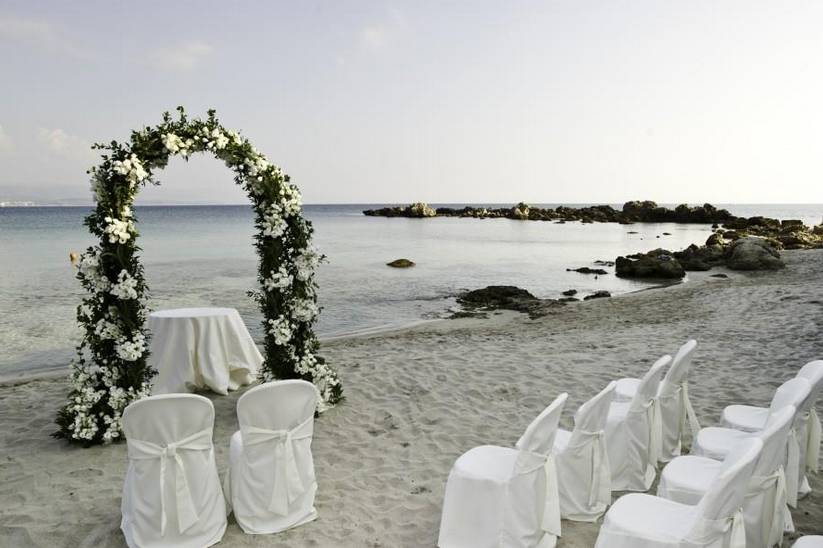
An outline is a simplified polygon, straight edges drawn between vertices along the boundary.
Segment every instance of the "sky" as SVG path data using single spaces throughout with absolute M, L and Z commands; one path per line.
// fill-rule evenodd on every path
M 90 200 L 86 169 L 98 162 L 90 143 L 126 139 L 132 129 L 160 122 L 162 113 L 182 104 L 194 116 L 215 108 L 224 127 L 238 129 L 300 186 L 306 203 L 517 203 L 617 203 L 631 199 L 651 199 L 663 203 L 823 203 L 823 2 L 815 1 L 517 1 L 305 1 L 165 2 L 0 0 L 0 200 L 30 200 L 45 203 L 82 203 Z M 142 191 L 139 203 L 243 203 L 245 198 L 225 166 L 204 156 L 187 163 L 176 159 L 157 177 L 163 185 Z

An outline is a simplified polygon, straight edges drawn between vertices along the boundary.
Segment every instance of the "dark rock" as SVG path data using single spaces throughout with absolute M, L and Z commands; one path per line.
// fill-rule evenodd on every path
M 707 239 L 705 243 L 706 246 L 718 245 L 722 245 L 724 242 L 724 238 L 723 233 L 717 232 L 710 235 Z
M 745 237 L 737 240 L 731 245 L 728 253 L 727 266 L 732 269 L 737 270 L 774 270 L 782 268 L 785 266 L 777 250 L 772 243 L 763 238 L 753 237 Z
M 539 300 L 535 296 L 526 290 L 515 286 L 487 286 L 486 288 L 478 289 L 461 294 L 457 299 L 461 304 L 467 304 L 478 306 L 504 307 L 512 302 L 531 301 Z
M 587 267 L 582 267 L 574 269 L 567 268 L 566 271 L 570 271 L 577 272 L 583 274 L 589 274 L 604 275 L 609 273 L 605 270 L 601 269 L 594 269 Z
M 611 293 L 609 291 L 603 290 L 599 290 L 594 293 L 586 296 L 584 297 L 584 301 L 593 299 L 611 297 Z
M 567 297 L 563 297 L 558 301 L 562 302 L 578 302 L 581 300 L 579 299 L 574 297 L 568 296 Z
M 415 264 L 413 261 L 403 258 L 397 259 L 386 264 L 391 267 L 396 268 L 407 268 L 415 266 Z
M 671 236 L 672 234 L 668 232 L 663 232 L 662 235 L 667 236 Z
M 728 278 L 728 275 L 724 273 L 718 273 L 710 275 L 710 277 L 719 278 Z
M 639 234 L 639 232 L 635 231 L 628 231 L 627 234 Z
M 561 293 L 565 296 L 573 296 L 577 294 L 577 290 L 573 289 L 569 289 L 569 290 L 564 291 Z
M 618 277 L 633 278 L 654 278 L 677 279 L 685 276 L 684 268 L 673 256 L 669 251 L 658 249 L 645 254 L 637 254 L 626 257 L 621 256 L 616 259 L 616 273 Z
M 615 265 L 615 261 L 597 260 L 593 262 L 595 263 L 593 264 L 600 266 L 605 266 L 612 267 Z

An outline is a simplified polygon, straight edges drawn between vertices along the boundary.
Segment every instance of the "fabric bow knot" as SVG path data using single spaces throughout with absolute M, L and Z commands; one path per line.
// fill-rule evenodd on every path
M 128 438 L 127 445 L 129 458 L 136 461 L 145 460 L 159 460 L 160 466 L 159 478 L 161 518 L 160 536 L 165 536 L 167 521 L 166 498 L 166 489 L 168 462 L 171 459 L 175 468 L 175 498 L 178 527 L 181 533 L 186 531 L 197 522 L 199 518 L 189 486 L 183 457 L 180 451 L 210 451 L 212 447 L 212 433 L 210 428 L 191 435 L 181 440 L 163 445 L 157 444 L 143 440 Z
M 820 449 L 821 439 L 823 432 L 820 419 L 817 414 L 814 406 L 812 406 L 809 413 L 809 417 L 807 429 L 806 462 L 806 468 L 810 471 L 817 472 L 819 468 Z
M 605 430 L 593 431 L 582 431 L 581 429 L 580 434 L 590 439 L 592 444 L 591 474 L 592 482 L 590 486 L 588 500 L 589 506 L 593 506 L 600 501 L 604 501 L 608 506 L 611 490 L 610 465 L 608 459 L 605 434 Z
M 312 437 L 313 415 L 299 425 L 289 430 L 273 430 L 250 426 L 241 426 L 244 446 L 250 446 L 268 443 L 275 443 L 273 486 L 268 509 L 279 515 L 287 515 L 291 504 L 307 490 L 298 468 L 295 452 L 294 441 L 308 439 Z
M 764 504 L 762 508 L 761 524 L 762 530 L 762 537 L 768 541 L 770 546 L 782 544 L 783 533 L 787 520 L 791 520 L 791 515 L 787 509 L 787 497 L 786 480 L 783 467 L 781 464 L 773 473 L 766 476 L 753 476 L 750 480 L 747 498 L 754 497 L 767 490 L 773 489 L 772 505 Z

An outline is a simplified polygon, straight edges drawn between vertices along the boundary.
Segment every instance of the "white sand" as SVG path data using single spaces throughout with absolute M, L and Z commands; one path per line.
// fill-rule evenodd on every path
M 319 484 L 317 521 L 281 535 L 246 537 L 232 520 L 221 546 L 335 546 L 377 547 L 433 546 L 436 542 L 444 485 L 452 462 L 462 452 L 478 444 L 512 444 L 531 419 L 562 390 L 570 394 L 563 422 L 569 427 L 574 410 L 613 378 L 640 375 L 660 354 L 671 353 L 690 336 L 701 342 L 694 363 L 691 394 L 703 425 L 715 424 L 724 405 L 735 403 L 767 404 L 773 389 L 809 360 L 823 358 L 823 251 L 786 252 L 789 268 L 779 273 L 750 274 L 730 273 L 730 281 L 700 275 L 693 281 L 670 288 L 570 305 L 536 321 L 519 314 L 500 314 L 486 320 L 470 319 L 436 322 L 393 333 L 332 341 L 323 346 L 323 354 L 340 367 L 347 401 L 318 419 L 313 444 Z M 80 449 L 51 438 L 54 413 L 64 400 L 67 385 L 60 379 L 43 379 L 0 388 L 0 547 L 49 546 L 125 546 L 119 530 L 120 488 L 126 464 L 125 445 Z M 814 491 L 793 514 L 800 534 L 823 533 L 823 476 L 811 477 Z M 217 412 L 215 440 L 221 475 L 225 468 L 229 436 L 236 428 L 234 396 L 212 396 Z M 588 547 L 594 544 L 598 525 L 565 522 L 560 547 Z

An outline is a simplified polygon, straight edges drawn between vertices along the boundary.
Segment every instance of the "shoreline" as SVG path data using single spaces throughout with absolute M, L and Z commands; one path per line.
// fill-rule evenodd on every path
M 375 326 L 338 334 L 318 337 L 322 349 L 322 344 L 351 339 L 365 339 L 385 335 L 397 334 L 433 323 L 446 321 L 453 322 L 461 318 L 441 317 L 443 318 L 420 318 L 401 325 L 393 326 Z M 20 385 L 29 382 L 44 379 L 53 379 L 69 375 L 69 364 L 59 366 L 39 368 L 31 371 L 22 372 L 18 375 L 6 375 L 0 374 L 0 387 Z M 690 272 L 688 276 L 693 276 L 696 280 L 685 279 L 674 281 L 668 281 L 662 280 L 658 282 L 649 281 L 650 286 L 612 295 L 609 299 L 622 298 L 637 293 L 654 290 L 661 290 L 687 283 L 691 283 L 709 277 L 706 272 Z M 727 272 L 727 269 L 715 268 L 716 272 Z M 573 305 L 588 302 L 580 299 L 579 303 L 568 303 Z M 489 312 L 500 313 L 506 313 L 510 311 L 499 311 L 495 310 Z M 262 351 L 262 346 L 256 342 L 257 347 Z M 443 313 L 448 312 L 449 308 L 444 308 Z M 522 314 L 517 311 L 513 314 Z
M 456 457 L 472 447 L 484 444 L 513 445 L 529 422 L 561 391 L 570 395 L 560 423 L 567 429 L 578 406 L 615 378 L 641 375 L 657 357 L 673 351 L 689 337 L 699 340 L 689 390 L 702 426 L 717 425 L 723 406 L 736 403 L 767 405 L 775 388 L 806 362 L 823 357 L 823 276 L 823 250 L 786 252 L 787 269 L 775 272 L 732 273 L 730 279 L 701 279 L 666 287 L 664 291 L 643 291 L 561 307 L 536 320 L 515 312 L 493 313 L 486 319 L 435 321 L 393 332 L 334 340 L 323 345 L 323 356 L 339 364 L 347 399 L 316 419 L 313 451 L 319 486 L 316 521 L 278 535 L 251 537 L 243 534 L 231 517 L 221 546 L 233 547 L 259 543 L 274 546 L 408 547 L 433 546 L 437 539 L 445 481 Z M 124 546 L 118 509 L 126 462 L 125 443 L 81 449 L 51 438 L 55 410 L 65 401 L 67 381 L 52 377 L 0 388 L 0 546 Z M 226 471 L 229 439 L 237 427 L 235 407 L 242 390 L 224 396 L 204 393 L 215 404 L 215 454 L 221 476 Z M 813 491 L 793 513 L 798 534 L 823 534 L 823 473 L 809 476 Z M 600 525 L 563 521 L 559 548 L 587 548 L 593 545 Z

